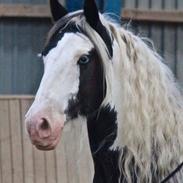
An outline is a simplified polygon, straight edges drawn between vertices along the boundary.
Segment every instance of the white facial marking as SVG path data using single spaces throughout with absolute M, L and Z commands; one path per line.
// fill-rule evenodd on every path
M 44 62 L 45 68 L 44 74 L 38 91 L 36 95 L 35 100 L 29 111 L 30 112 L 36 111 L 44 105 L 50 105 L 53 110 L 56 109 L 60 113 L 64 115 L 64 112 L 67 108 L 69 99 L 77 95 L 79 88 L 79 80 L 80 74 L 79 67 L 77 63 L 81 55 L 86 54 L 94 47 L 87 37 L 82 34 L 78 33 L 66 33 L 63 37 L 58 43 L 56 47 L 50 50 L 48 54 L 43 58 Z

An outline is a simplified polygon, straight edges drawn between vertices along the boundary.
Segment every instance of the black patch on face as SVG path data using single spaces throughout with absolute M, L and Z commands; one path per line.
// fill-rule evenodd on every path
M 78 117 L 78 116 L 80 109 L 80 104 L 78 100 L 78 99 L 73 97 L 73 98 L 70 99 L 68 103 L 68 108 L 65 112 L 67 115 L 67 121 L 71 120 Z
M 80 83 L 79 87 L 78 100 L 79 100 L 81 105 L 80 112 L 81 115 L 87 116 L 97 110 L 101 104 L 104 98 L 105 94 L 103 71 L 103 70 L 99 55 L 98 55 L 96 50 L 94 49 L 92 49 L 89 54 L 90 56 L 90 61 L 89 63 L 84 65 L 80 65 Z
M 100 106 L 104 98 L 105 94 L 105 87 L 103 75 L 103 71 L 100 59 L 95 49 L 92 49 L 88 54 L 89 60 L 90 60 L 87 64 L 79 65 L 78 63 L 78 67 L 80 67 L 79 90 L 79 91 L 76 97 L 69 100 L 68 110 L 66 111 L 66 115 L 67 113 L 69 119 L 73 119 L 77 117 L 78 117 L 79 114 L 83 116 L 87 116 L 92 114 L 96 112 Z

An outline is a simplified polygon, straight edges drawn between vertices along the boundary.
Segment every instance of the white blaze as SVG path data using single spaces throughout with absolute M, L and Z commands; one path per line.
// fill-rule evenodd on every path
M 79 67 L 77 63 L 81 55 L 86 54 L 93 48 L 93 46 L 87 37 L 82 34 L 78 33 L 65 33 L 62 39 L 58 42 L 57 46 L 50 50 L 48 54 L 43 58 L 45 68 L 43 77 L 40 86 L 36 95 L 35 100 L 28 113 L 34 113 L 34 111 L 37 111 L 44 106 L 50 106 L 54 110 L 58 110 L 56 111 L 64 115 L 64 112 L 67 108 L 69 99 L 77 94 L 79 89 L 79 80 L 80 74 Z

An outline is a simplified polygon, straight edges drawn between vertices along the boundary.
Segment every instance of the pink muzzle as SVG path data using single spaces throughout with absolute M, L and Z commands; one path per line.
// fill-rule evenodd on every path
M 32 144 L 36 146 L 38 149 L 43 150 L 51 150 L 55 148 L 58 143 L 60 139 L 61 133 L 63 129 L 64 125 L 64 119 L 63 115 L 58 115 L 57 113 L 56 118 L 50 111 L 52 110 L 46 109 L 42 109 L 37 112 L 32 114 L 31 115 L 30 111 L 26 118 L 25 122 L 26 124 L 27 130 L 29 134 Z

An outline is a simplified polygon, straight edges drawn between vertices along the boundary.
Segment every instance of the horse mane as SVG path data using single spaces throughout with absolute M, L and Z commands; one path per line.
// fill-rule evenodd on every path
M 129 31 L 108 20 L 102 15 L 100 15 L 101 20 L 113 40 L 114 57 L 111 61 L 108 55 L 106 46 L 101 38 L 88 24 L 83 16 L 75 17 L 71 20 L 81 27 L 93 43 L 98 51 L 100 55 L 104 70 L 104 75 L 106 82 L 106 96 L 102 104 L 105 105 L 109 103 L 116 108 L 118 115 L 118 132 L 116 141 L 112 148 L 119 146 L 121 149 L 121 157 L 119 161 L 120 168 L 128 183 L 133 182 L 132 174 L 131 170 L 133 161 L 133 168 L 134 174 L 137 174 L 137 183 L 148 182 L 158 182 L 166 176 L 183 161 L 183 98 L 173 75 L 169 68 L 162 62 L 162 58 L 153 50 L 147 46 L 142 39 Z M 182 180 L 183 172 L 179 172 L 173 179 L 174 183 Z M 123 148 L 127 149 L 124 157 Z M 115 93 L 117 91 L 120 93 Z
M 183 99 L 174 78 L 173 74 L 167 66 L 163 64 L 162 59 L 155 51 L 150 49 L 140 38 L 123 29 L 118 29 L 117 41 L 122 42 L 126 43 L 121 45 L 121 51 L 126 50 L 126 54 L 122 55 L 121 60 L 122 61 L 121 72 L 122 81 L 121 83 L 123 91 L 122 94 L 122 119 L 120 124 L 121 126 L 119 134 L 120 134 L 118 142 L 123 142 L 123 146 L 128 147 L 129 153 L 125 159 L 125 171 L 127 172 L 128 182 L 131 182 L 129 175 L 129 163 L 134 156 L 135 162 L 139 170 L 135 170 L 138 172 L 138 182 L 158 182 L 163 179 L 163 177 L 168 175 L 182 160 L 183 144 L 183 135 L 182 131 L 183 127 Z M 174 182 L 182 180 L 179 176 L 172 181 Z M 156 176 L 156 181 L 151 179 Z
M 131 173 L 131 165 L 133 160 L 135 161 L 134 168 L 135 173 L 138 174 L 137 178 L 137 182 L 157 182 L 161 180 L 171 172 L 183 159 L 183 99 L 177 84 L 173 75 L 169 68 L 162 62 L 162 58 L 153 50 L 147 46 L 142 39 L 129 31 L 122 28 L 116 24 L 109 21 L 101 15 L 102 22 L 111 36 L 116 42 L 119 48 L 120 52 L 113 54 L 119 54 L 115 57 L 120 57 L 120 62 L 115 66 L 115 60 L 109 61 L 107 50 L 103 41 L 89 25 L 84 20 L 79 23 L 87 33 L 87 34 L 94 44 L 101 56 L 107 85 L 107 93 L 103 103 L 103 105 L 110 103 L 115 106 L 113 99 L 117 94 L 113 92 L 115 79 L 120 80 L 119 84 L 121 89 L 121 96 L 117 96 L 117 100 L 120 101 L 120 106 L 117 110 L 119 115 L 118 122 L 118 136 L 116 142 L 116 146 L 127 147 L 128 150 L 124 157 L 122 153 L 119 163 L 121 170 L 126 177 L 128 183 L 132 182 Z M 182 180 L 182 171 L 176 176 L 174 178 L 174 182 Z M 152 178 L 156 176 L 156 180 Z M 118 68 L 117 71 L 114 67 Z

